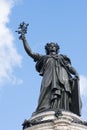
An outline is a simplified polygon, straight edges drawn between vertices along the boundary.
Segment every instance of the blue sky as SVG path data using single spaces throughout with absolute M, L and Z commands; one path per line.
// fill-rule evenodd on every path
M 71 59 L 73 65 L 79 73 L 80 77 L 80 84 L 81 96 L 83 104 L 82 113 L 82 119 L 87 120 L 87 90 L 86 92 L 87 84 L 87 62 L 86 58 L 87 54 L 87 0 L 56 0 L 52 1 L 48 0 L 40 1 L 42 0 L 0 0 L 0 107 L 0 129 L 3 130 L 8 129 L 17 130 L 22 129 L 21 125 L 25 119 L 29 119 L 31 115 L 35 110 L 38 100 L 41 81 L 41 78 L 35 69 L 35 64 L 33 60 L 28 56 L 24 50 L 22 42 L 18 38 L 18 34 L 14 32 L 16 31 L 20 22 L 24 21 L 30 24 L 28 28 L 28 32 L 26 36 L 30 46 L 34 52 L 38 52 L 42 54 L 46 54 L 45 53 L 44 47 L 46 43 L 51 41 L 56 42 L 60 45 L 60 53 L 65 54 Z

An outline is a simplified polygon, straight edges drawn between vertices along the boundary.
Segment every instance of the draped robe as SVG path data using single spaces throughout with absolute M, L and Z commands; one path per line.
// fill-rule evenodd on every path
M 39 73 L 43 77 L 41 85 L 40 94 L 38 102 L 38 105 L 36 111 L 37 112 L 48 110 L 64 110 L 73 112 L 79 115 L 80 115 L 80 102 L 78 86 L 78 81 L 76 81 L 72 80 L 77 83 L 72 83 L 71 83 L 70 79 L 72 78 L 71 74 L 67 66 L 69 64 L 71 64 L 70 59 L 68 57 L 61 55 L 57 55 L 58 54 L 54 55 L 49 55 L 41 56 L 37 62 L 36 65 L 36 69 Z M 74 97 L 76 98 L 73 98 L 73 93 L 74 91 Z M 74 110 L 73 107 L 76 107 Z M 72 85 L 74 84 L 74 86 Z M 72 89 L 73 87 L 73 90 Z

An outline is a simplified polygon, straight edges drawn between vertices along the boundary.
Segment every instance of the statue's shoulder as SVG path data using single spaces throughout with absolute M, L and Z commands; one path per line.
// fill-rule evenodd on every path
M 71 62 L 70 58 L 66 55 L 60 54 L 61 59 L 62 58 L 67 62 L 71 64 Z
M 37 62 L 42 59 L 43 59 L 43 55 L 42 55 L 38 53 L 34 53 L 33 56 L 34 61 Z

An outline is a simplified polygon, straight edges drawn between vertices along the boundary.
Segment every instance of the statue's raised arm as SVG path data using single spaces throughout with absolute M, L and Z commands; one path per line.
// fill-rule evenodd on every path
M 21 23 L 20 24 L 17 31 L 16 31 L 19 35 L 19 39 L 23 41 L 23 43 L 25 50 L 30 57 L 34 59 L 34 61 L 38 61 L 40 59 L 41 55 L 37 53 L 32 52 L 32 51 L 28 43 L 27 42 L 25 35 L 27 33 L 27 29 L 29 25 L 30 24 L 27 24 L 23 22 Z

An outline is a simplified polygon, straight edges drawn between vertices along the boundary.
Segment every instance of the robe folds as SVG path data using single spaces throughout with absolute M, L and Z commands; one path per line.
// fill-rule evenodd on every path
M 36 60 L 36 70 L 38 71 L 41 76 L 43 76 L 40 90 L 40 94 L 38 102 L 38 106 L 37 107 L 36 112 L 38 112 L 46 110 L 50 110 L 52 108 L 54 110 L 63 110 L 70 111 L 78 115 L 80 115 L 81 101 L 80 102 L 79 89 L 78 80 L 73 80 L 73 78 L 68 68 L 68 65 L 72 63 L 71 62 L 69 58 L 67 56 L 63 55 L 59 55 L 55 54 L 57 55 L 49 55 L 41 56 L 37 62 Z M 55 102 L 52 107 L 53 100 Z

